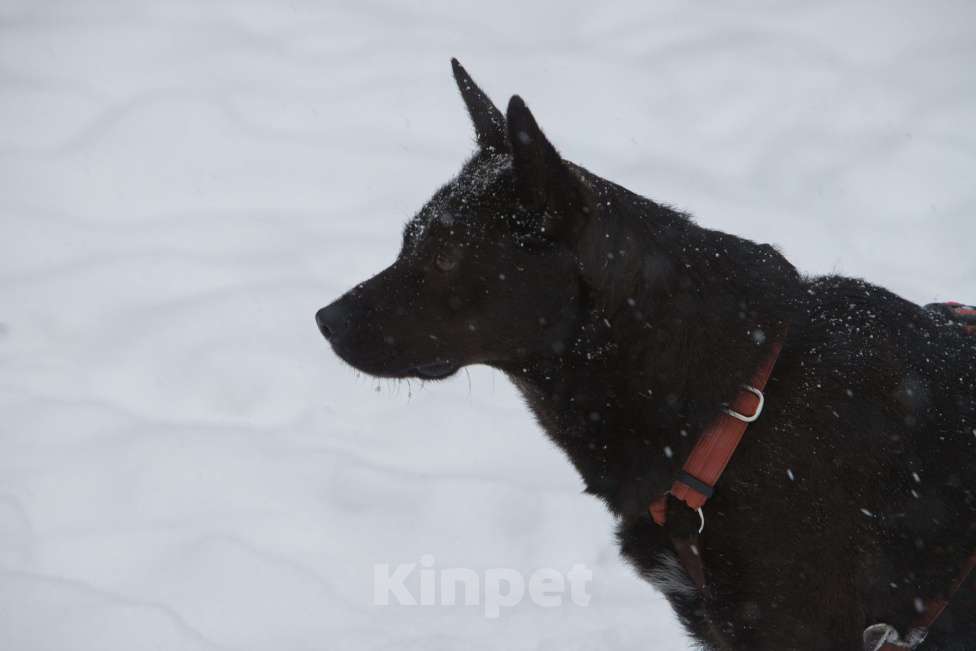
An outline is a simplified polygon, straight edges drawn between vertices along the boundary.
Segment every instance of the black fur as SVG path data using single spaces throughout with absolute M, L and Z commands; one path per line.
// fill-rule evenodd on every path
M 976 545 L 976 340 L 951 321 L 866 282 L 842 277 L 803 278 L 774 247 L 697 226 L 685 215 L 626 190 L 560 158 L 519 96 L 511 98 L 505 119 L 455 60 L 454 74 L 476 129 L 479 148 L 456 179 L 441 188 L 405 229 L 403 249 L 393 265 L 317 313 L 318 324 L 340 357 L 363 371 L 380 376 L 440 379 L 468 364 L 483 363 L 503 370 L 521 390 L 545 431 L 568 455 L 588 487 L 618 517 L 620 548 L 637 570 L 663 588 L 688 631 L 707 649 L 861 651 L 864 627 L 883 621 L 906 633 L 916 616 L 916 601 L 940 596 Z M 708 587 L 702 591 L 661 579 L 675 570 L 668 530 L 650 521 L 647 505 L 666 491 L 701 431 L 752 374 L 777 339 L 784 347 L 766 391 L 766 411 L 750 429 L 705 509 L 707 524 L 700 550 Z M 966 586 L 922 649 L 976 649 L 976 591 Z M 691 510 L 672 503 L 668 527 L 690 526 Z

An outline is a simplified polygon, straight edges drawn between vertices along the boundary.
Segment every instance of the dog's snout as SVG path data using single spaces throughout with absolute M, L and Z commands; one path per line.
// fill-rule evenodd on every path
M 342 337 L 348 327 L 349 317 L 348 309 L 343 306 L 339 300 L 319 310 L 316 314 L 316 322 L 322 335 L 332 343 Z

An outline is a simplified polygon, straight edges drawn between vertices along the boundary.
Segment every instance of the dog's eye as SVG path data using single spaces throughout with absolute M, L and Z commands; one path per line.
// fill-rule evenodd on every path
M 447 272 L 453 270 L 457 265 L 457 259 L 453 256 L 443 253 L 439 253 L 435 258 L 435 265 L 442 271 Z

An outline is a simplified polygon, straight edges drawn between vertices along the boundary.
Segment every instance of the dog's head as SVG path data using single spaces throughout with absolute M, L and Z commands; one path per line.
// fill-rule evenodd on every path
M 439 190 L 404 228 L 402 250 L 392 265 L 316 313 L 317 326 L 339 356 L 359 370 L 377 376 L 437 379 L 449 376 L 463 366 L 478 363 L 509 365 L 534 356 L 557 354 L 570 344 L 568 340 L 580 297 L 577 257 L 571 244 L 591 211 L 588 188 L 578 169 L 563 160 L 544 135 L 521 97 L 513 96 L 504 116 L 475 84 L 456 60 L 452 60 L 455 79 L 475 127 L 478 149 L 457 177 Z

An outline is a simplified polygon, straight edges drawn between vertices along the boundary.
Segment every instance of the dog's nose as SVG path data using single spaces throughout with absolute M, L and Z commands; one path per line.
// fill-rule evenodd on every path
M 349 320 L 348 310 L 340 304 L 340 301 L 337 301 L 319 310 L 316 314 L 316 322 L 320 331 L 327 340 L 333 342 L 340 338 L 344 333 L 347 328 Z

